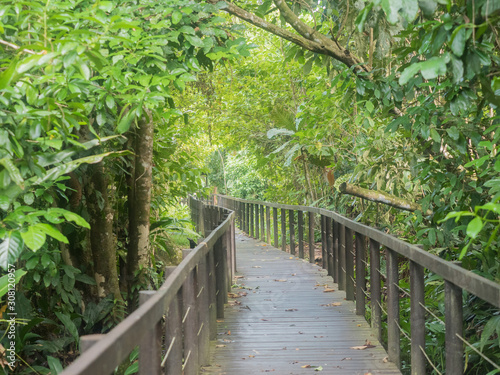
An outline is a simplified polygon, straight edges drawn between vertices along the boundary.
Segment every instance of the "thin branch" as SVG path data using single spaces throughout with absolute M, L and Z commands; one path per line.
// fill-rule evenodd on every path
M 0 44 L 6 45 L 7 46 L 16 50 L 19 50 L 20 48 L 20 47 L 14 44 L 0 39 Z M 24 49 L 20 52 L 24 52 L 35 55 L 36 53 L 33 51 L 28 49 Z M 39 53 L 37 54 L 41 54 L 43 53 Z

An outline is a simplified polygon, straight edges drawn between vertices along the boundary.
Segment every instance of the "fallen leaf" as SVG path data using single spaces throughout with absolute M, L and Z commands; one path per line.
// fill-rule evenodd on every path
M 303 368 L 311 368 L 311 365 L 303 365 L 305 366 L 300 366 Z
M 250 355 L 247 357 L 251 358 L 255 358 L 255 356 L 254 355 Z
M 350 360 L 353 358 L 347 357 L 344 358 L 340 360 L 342 361 L 346 360 Z
M 280 282 L 285 282 L 288 280 L 286 279 L 276 279 L 273 281 Z
M 366 373 L 363 375 L 372 375 L 372 373 L 370 372 Z
M 289 259 L 294 259 L 294 257 L 289 257 Z
M 254 266 L 251 268 L 262 268 L 262 266 Z
M 222 348 L 227 346 L 225 345 L 219 344 L 221 345 L 216 345 L 216 348 Z
M 350 349 L 359 350 L 364 350 L 369 348 L 373 348 L 376 346 L 372 345 L 364 345 L 360 346 L 355 346 L 350 348 Z
M 238 298 L 241 296 L 238 294 L 232 293 L 228 293 L 228 297 L 231 298 Z
M 387 363 L 389 360 L 388 361 L 388 356 L 384 357 L 382 361 L 383 363 Z
M 335 290 L 330 288 L 325 288 L 323 292 L 335 292 Z
M 261 321 L 269 321 L 271 320 L 267 319 L 262 318 Z
M 290 308 L 289 309 L 285 309 L 285 311 L 298 311 L 298 309 Z
M 239 279 L 244 278 L 244 276 L 234 276 L 234 279 Z

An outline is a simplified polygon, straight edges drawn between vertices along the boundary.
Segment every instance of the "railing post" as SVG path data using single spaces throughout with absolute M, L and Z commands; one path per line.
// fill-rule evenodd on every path
M 219 238 L 216 242 L 214 246 L 214 261 L 215 269 L 216 291 L 216 303 L 217 319 L 224 319 L 224 304 L 227 296 L 226 289 L 227 284 L 225 279 L 226 275 L 224 264 L 224 250 L 222 238 Z
M 375 333 L 376 337 L 379 341 L 382 341 L 381 312 L 381 286 L 380 263 L 380 246 L 378 242 L 370 238 L 370 289 L 371 311 L 371 326 Z
M 411 318 L 411 375 L 424 375 L 426 371 L 426 359 L 424 354 L 425 350 L 425 296 L 424 273 L 424 268 L 414 261 L 410 261 L 410 300 L 411 308 L 410 312 Z
M 247 235 L 249 235 L 249 224 L 250 220 L 249 215 L 249 205 L 248 203 L 244 203 L 245 209 L 245 225 L 244 230 Z
M 264 211 L 264 206 L 262 205 L 260 205 L 260 238 L 262 242 L 265 242 L 265 228 Z
M 325 219 L 325 229 L 326 251 L 326 265 L 327 273 L 329 276 L 333 276 L 333 264 L 332 251 L 333 247 L 332 234 L 332 218 L 327 216 Z
M 174 375 L 182 373 L 183 349 L 182 318 L 182 289 L 181 289 L 168 307 L 166 318 L 165 344 L 167 351 L 165 355 L 164 364 L 165 373 L 168 375 Z M 174 266 L 168 266 L 165 270 L 165 277 L 167 277 L 177 268 Z
M 309 251 L 309 261 L 310 263 L 314 263 L 315 259 L 315 248 L 314 243 L 315 245 L 314 232 L 314 213 L 310 212 L 308 212 L 308 231 Z
M 255 214 L 254 212 L 255 218 L 255 234 L 254 238 L 258 240 L 260 236 L 259 235 L 259 228 L 260 230 L 259 221 L 259 214 L 260 208 L 259 210 L 260 205 L 259 204 L 255 204 Z
M 320 216 L 321 230 L 321 245 L 322 261 L 322 265 L 321 265 L 323 269 L 326 269 L 327 264 L 326 247 L 327 249 L 326 230 L 326 217 L 323 215 Z
M 250 219 L 250 229 L 249 233 L 250 237 L 254 238 L 254 204 L 249 203 Z
M 445 279 L 445 328 L 446 374 L 463 374 L 464 370 L 463 355 L 463 343 L 461 339 L 463 335 L 463 312 L 462 289 Z
M 400 367 L 400 352 L 401 350 L 400 345 L 399 322 L 399 292 L 398 257 L 397 253 L 387 247 L 386 251 L 387 263 L 387 323 L 388 345 L 388 352 L 389 360 L 395 363 L 399 369 Z
M 278 225 L 278 209 L 275 207 L 273 207 L 273 222 L 274 240 L 274 246 L 275 248 L 279 248 L 279 244 Z
M 236 250 L 236 242 L 235 237 L 236 225 L 234 221 L 233 221 L 231 225 L 231 235 L 230 233 L 231 239 L 231 246 L 232 258 L 231 256 L 232 263 L 231 267 L 232 269 L 231 278 L 231 282 L 232 282 L 237 271 Z
M 226 280 L 227 286 L 225 296 L 225 303 L 228 303 L 228 293 L 231 289 L 233 277 L 232 276 L 232 249 L 231 228 L 231 224 L 222 236 L 225 250 L 224 252 L 225 264 Z
M 346 299 L 351 301 L 355 299 L 354 294 L 354 260 L 353 249 L 354 251 L 353 244 L 353 233 L 352 229 L 346 227 L 345 230 L 346 243 L 345 241 L 346 247 L 345 251 L 346 253 Z
M 197 375 L 199 370 L 198 353 L 198 333 L 199 329 L 197 295 L 198 288 L 197 271 L 195 267 L 189 274 L 184 283 L 182 288 L 183 296 L 183 316 L 184 338 L 184 356 L 183 375 Z M 183 250 L 183 257 L 186 258 L 192 250 Z
M 346 245 L 345 247 L 346 239 L 345 226 L 339 223 L 339 254 L 338 271 L 337 269 L 338 277 L 338 285 L 340 290 L 345 290 L 346 284 L 346 274 L 345 270 L 346 258 Z
M 332 270 L 334 282 L 338 283 L 339 277 L 338 268 L 339 270 L 339 225 L 336 221 L 332 221 L 332 228 L 333 250 L 333 270 Z
M 197 298 L 199 330 L 198 329 L 199 357 L 199 365 L 205 365 L 209 364 L 209 354 L 210 346 L 209 348 L 210 334 L 210 323 L 209 314 L 210 302 L 208 292 L 208 266 L 206 256 L 198 263 L 198 275 L 197 273 L 198 283 Z
M 355 233 L 356 243 L 356 314 L 359 315 L 365 316 L 366 308 L 365 303 L 366 281 L 366 271 L 365 262 L 366 260 L 365 237 L 359 233 Z
M 289 216 L 289 226 L 290 246 L 290 253 L 291 255 L 295 255 L 295 236 L 294 217 L 294 210 L 288 210 Z
M 217 292 L 216 279 L 215 256 L 215 243 L 214 248 L 210 249 L 207 255 L 208 281 L 207 286 L 209 302 L 209 314 L 210 336 L 210 340 L 215 340 L 217 337 L 217 326 L 216 322 L 217 318 Z
M 270 246 L 271 244 L 271 230 L 270 213 L 270 207 L 268 206 L 266 206 L 266 241 Z
M 157 322 L 149 332 L 143 338 L 139 346 L 139 375 L 160 375 L 161 371 L 161 339 L 162 335 L 161 330 L 161 323 Z M 147 302 L 150 298 L 156 294 L 156 291 L 148 291 L 139 291 L 139 304 L 142 305 Z
M 304 222 L 303 211 L 299 209 L 298 214 L 298 224 L 297 222 L 298 230 L 298 240 L 299 258 L 303 259 L 304 257 Z
M 285 209 L 281 209 L 281 245 L 282 251 L 286 252 L 286 213 Z

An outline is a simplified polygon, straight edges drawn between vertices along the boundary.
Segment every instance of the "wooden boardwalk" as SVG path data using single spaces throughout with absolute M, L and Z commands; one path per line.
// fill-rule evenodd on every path
M 395 365 L 387 361 L 387 353 L 373 335 L 369 326 L 363 318 L 354 314 L 355 304 L 345 300 L 345 292 L 337 290 L 337 286 L 320 267 L 294 257 L 262 242 L 246 237 L 240 231 L 236 237 L 238 272 L 237 287 L 233 288 L 229 306 L 225 312 L 225 319 L 218 322 L 218 341 L 212 351 L 211 365 L 202 369 L 202 373 L 237 375 L 271 373 L 278 375 L 291 375 L 312 374 L 319 370 L 323 374 L 353 375 L 380 374 L 388 375 L 401 373 Z

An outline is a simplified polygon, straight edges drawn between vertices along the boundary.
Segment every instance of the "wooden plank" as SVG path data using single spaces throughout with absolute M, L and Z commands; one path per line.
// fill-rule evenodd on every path
M 218 324 L 218 339 L 213 351 L 211 365 L 202 369 L 202 373 L 215 374 L 259 374 L 265 372 L 302 375 L 314 373 L 315 368 L 306 366 L 321 366 L 325 374 L 351 375 L 356 374 L 401 374 L 394 364 L 384 360 L 387 354 L 364 319 L 354 314 L 355 303 L 345 300 L 345 293 L 338 290 L 326 271 L 315 265 L 269 246 L 258 246 L 258 242 L 239 234 L 236 239 L 238 254 L 239 287 L 232 290 L 232 297 L 225 313 L 225 319 Z M 375 347 L 363 350 L 356 350 L 351 347 L 362 346 L 368 341 Z

